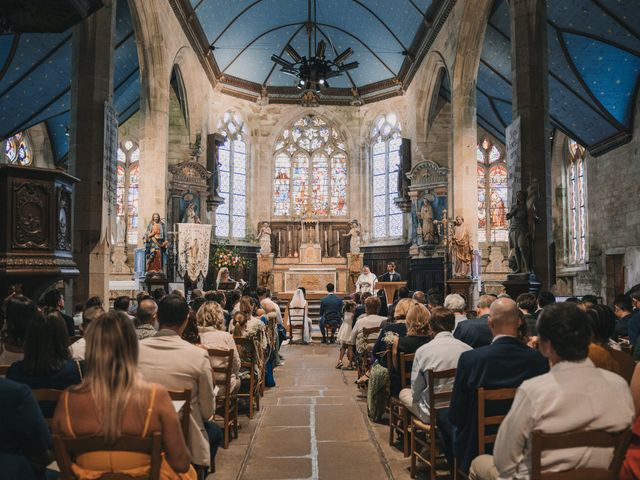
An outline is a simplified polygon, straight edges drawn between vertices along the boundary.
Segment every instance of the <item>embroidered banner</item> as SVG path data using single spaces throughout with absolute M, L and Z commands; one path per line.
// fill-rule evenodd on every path
M 200 276 L 206 277 L 208 272 L 210 243 L 212 230 L 212 225 L 205 224 L 185 223 L 177 223 L 178 231 L 178 268 L 180 275 L 188 277 L 192 282 L 196 282 Z

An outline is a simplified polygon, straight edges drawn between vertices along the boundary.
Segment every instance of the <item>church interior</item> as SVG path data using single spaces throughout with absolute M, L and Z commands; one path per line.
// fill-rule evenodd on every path
M 0 287 L 0 375 L 1 407 L 16 419 L 0 425 L 0 478 L 94 479 L 116 472 L 135 478 L 192 479 L 449 479 L 639 478 L 640 346 L 640 188 L 632 162 L 640 161 L 640 0 L 22 0 L 0 8 Z

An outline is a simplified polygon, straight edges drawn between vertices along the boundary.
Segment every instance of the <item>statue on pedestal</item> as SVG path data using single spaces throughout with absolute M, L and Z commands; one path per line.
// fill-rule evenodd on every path
M 361 236 L 361 232 L 360 227 L 358 221 L 354 219 L 351 223 L 351 228 L 348 233 L 343 236 L 350 237 L 350 254 L 360 254 Z
M 147 273 L 163 273 L 168 242 L 166 238 L 166 228 L 158 213 L 153 213 L 151 222 L 148 225 L 144 238 L 146 259 L 146 269 Z
M 513 273 L 527 273 L 531 272 L 531 258 L 530 254 L 531 250 L 531 232 L 529 232 L 529 212 L 527 206 L 527 192 L 521 190 L 516 193 L 516 202 L 511 208 L 506 217 L 509 222 L 509 266 Z
M 258 234 L 258 238 L 260 243 L 260 254 L 272 254 L 271 245 L 271 237 L 272 231 L 268 222 L 263 222 L 260 230 Z
M 419 213 L 418 212 L 418 217 L 421 221 L 421 233 L 423 242 L 431 244 L 435 241 L 434 235 L 433 212 L 432 208 L 428 200 L 425 198 L 422 206 Z
M 190 202 L 186 209 L 182 219 L 180 223 L 193 223 L 200 224 L 201 222 L 198 216 L 195 211 L 195 204 L 194 202 Z
M 453 265 L 453 278 L 469 278 L 471 274 L 471 265 L 473 256 L 469 233 L 467 228 L 464 224 L 464 219 L 460 216 L 456 216 L 453 226 L 453 234 L 450 241 L 450 253 Z

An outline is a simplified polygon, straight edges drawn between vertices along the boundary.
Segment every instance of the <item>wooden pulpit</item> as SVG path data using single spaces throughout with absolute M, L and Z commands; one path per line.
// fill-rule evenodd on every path
M 407 281 L 397 281 L 395 282 L 376 282 L 375 287 L 378 289 L 383 289 L 387 300 L 387 304 L 393 303 L 394 298 L 395 294 L 398 289 L 407 285 Z

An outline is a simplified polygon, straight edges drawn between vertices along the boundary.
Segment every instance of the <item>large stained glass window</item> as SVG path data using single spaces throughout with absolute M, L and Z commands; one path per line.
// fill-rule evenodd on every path
M 216 209 L 216 236 L 231 238 L 244 238 L 246 234 L 246 202 L 247 160 L 246 127 L 238 113 L 226 112 L 218 126 L 222 135 L 226 137 L 225 143 L 219 147 L 220 194 L 226 201 Z
M 314 115 L 308 115 L 298 120 L 283 130 L 275 145 L 274 192 L 273 215 L 278 216 L 302 215 L 309 212 L 322 217 L 347 215 L 347 180 L 348 158 L 344 141 L 341 134 L 322 117 Z
M 120 143 L 117 153 L 117 179 L 116 192 L 117 238 L 119 243 L 127 243 L 132 245 L 136 245 L 138 241 L 138 223 L 139 217 L 138 213 L 139 203 L 139 159 L 140 153 L 139 146 L 134 141 L 127 139 Z
M 566 147 L 567 151 L 566 182 L 568 193 L 567 197 L 568 203 L 568 229 L 567 227 L 569 250 L 569 263 L 574 265 L 586 263 L 587 257 L 587 228 L 586 205 L 586 149 L 572 139 L 568 139 Z
M 508 240 L 508 226 L 506 218 L 508 201 L 507 170 L 503 149 L 488 138 L 484 138 L 477 147 L 477 178 L 478 200 L 478 240 L 482 242 L 491 241 L 491 242 Z
M 403 233 L 403 215 L 399 208 L 395 205 L 394 200 L 398 195 L 397 188 L 397 177 L 400 164 L 401 126 L 395 114 L 391 113 L 378 117 L 371 132 L 371 138 L 372 144 L 371 149 L 373 173 L 373 184 L 372 188 L 373 198 L 373 238 L 378 239 L 401 237 Z
M 2 149 L 3 163 L 6 163 L 23 166 L 28 166 L 32 165 L 32 150 L 29 138 L 25 132 L 20 132 L 2 142 Z

